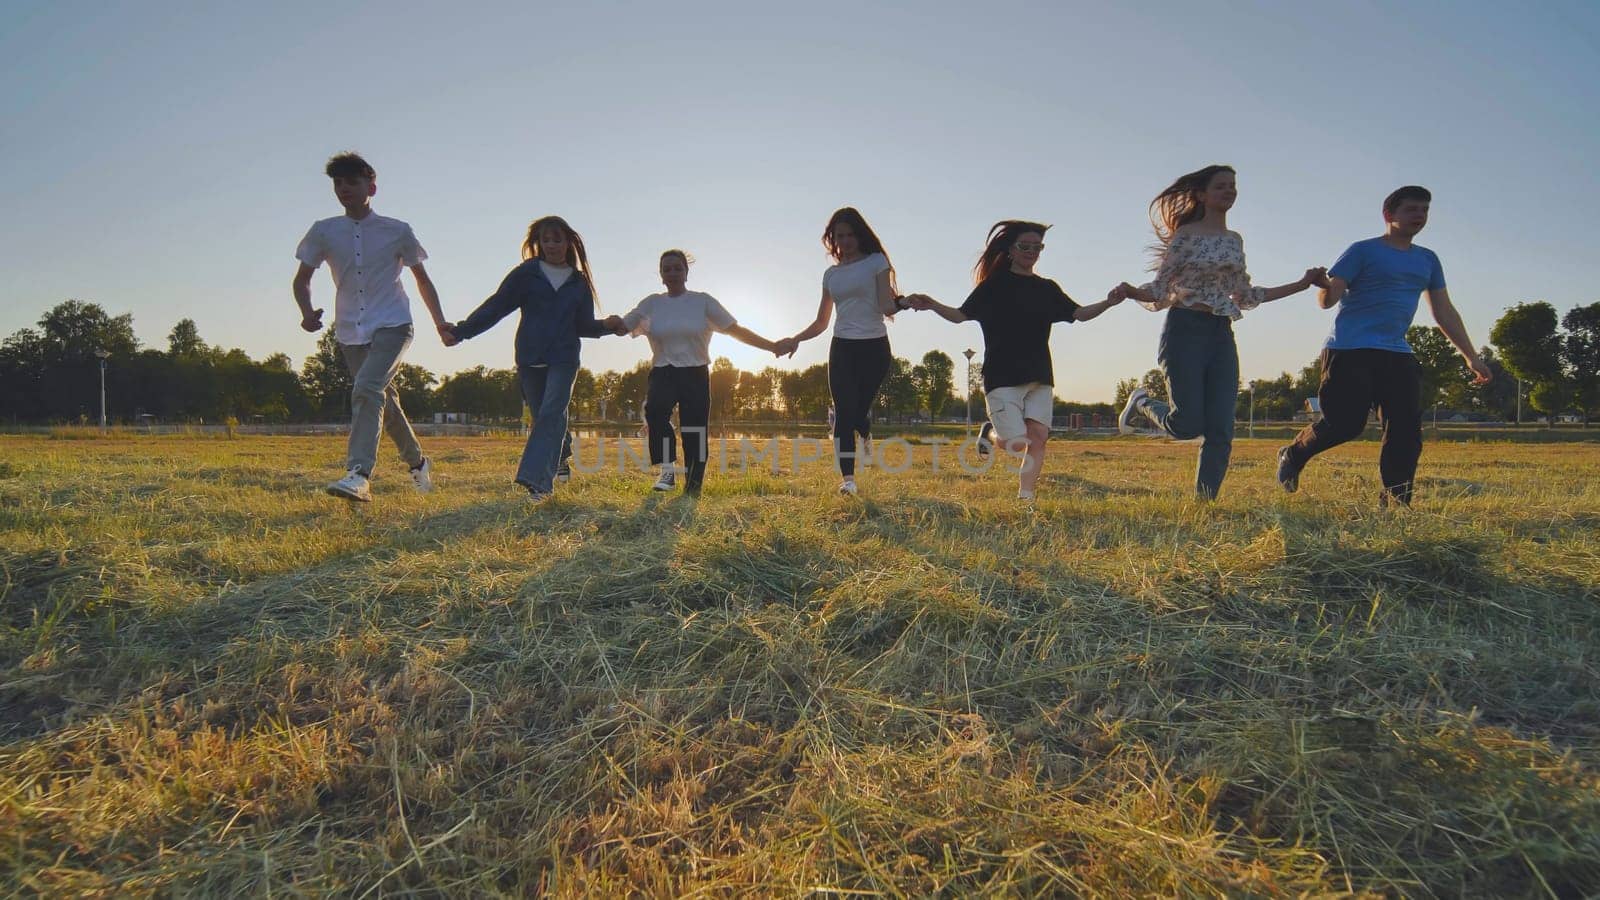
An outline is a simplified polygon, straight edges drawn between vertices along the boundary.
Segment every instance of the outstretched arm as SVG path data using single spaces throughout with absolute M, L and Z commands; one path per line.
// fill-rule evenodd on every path
M 1080 322 L 1088 321 L 1097 317 L 1107 310 L 1123 302 L 1126 298 L 1126 292 L 1122 291 L 1120 287 L 1111 290 L 1103 301 L 1085 306 L 1078 307 L 1073 314 L 1074 320 Z
M 779 344 L 764 338 L 749 329 L 737 324 L 733 324 L 722 330 L 724 333 L 750 346 L 770 352 L 778 353 Z
M 830 294 L 825 289 L 821 295 L 817 314 L 813 322 L 801 331 L 792 336 L 796 343 L 804 342 L 822 333 L 829 325 L 834 307 L 834 302 Z
M 1492 378 L 1492 371 L 1481 358 L 1473 346 L 1458 312 L 1449 298 L 1447 289 L 1441 287 L 1427 292 L 1431 312 L 1440 329 L 1456 348 L 1474 375 L 1473 385 L 1487 384 Z
M 470 339 L 487 330 L 520 306 L 527 287 L 525 269 L 518 267 L 508 274 L 495 293 L 485 300 L 465 319 L 453 326 L 452 333 L 461 340 Z
M 1315 285 L 1326 285 L 1328 281 L 1325 268 L 1314 267 L 1307 270 L 1300 280 L 1275 287 L 1262 289 L 1261 302 L 1268 302 L 1297 294 Z
M 410 267 L 417 284 L 419 294 L 431 317 L 442 343 L 446 346 L 452 346 L 459 342 L 449 322 L 445 319 L 437 291 L 423 265 L 419 263 Z
M 911 308 L 919 310 L 932 310 L 947 321 L 954 323 L 959 323 L 970 321 L 969 317 L 958 308 L 941 303 L 925 294 L 918 293 L 905 296 Z

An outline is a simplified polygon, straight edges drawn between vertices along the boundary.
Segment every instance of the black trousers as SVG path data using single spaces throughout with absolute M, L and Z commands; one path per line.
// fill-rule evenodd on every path
M 852 477 L 855 470 L 856 435 L 869 440 L 871 436 L 871 407 L 892 363 L 888 338 L 850 339 L 836 337 L 831 341 L 828 365 L 829 386 L 835 409 L 834 435 L 835 451 L 841 475 Z
M 1402 503 L 1409 504 L 1422 445 L 1421 368 L 1414 354 L 1374 349 L 1323 350 L 1322 376 L 1318 394 L 1323 418 L 1300 431 L 1289 451 L 1295 462 L 1302 466 L 1317 454 L 1362 435 L 1370 410 L 1377 409 L 1381 424 L 1380 474 L 1386 493 Z
M 676 367 L 672 366 L 656 366 L 651 370 L 648 381 L 645 411 L 650 459 L 653 465 L 677 461 L 676 444 L 678 437 L 670 421 L 674 406 L 678 407 L 685 471 L 685 489 L 698 490 L 703 481 L 706 464 L 707 429 L 710 405 L 709 366 Z

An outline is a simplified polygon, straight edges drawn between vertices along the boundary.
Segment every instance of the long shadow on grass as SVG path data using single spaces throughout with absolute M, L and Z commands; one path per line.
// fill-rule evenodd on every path
M 583 561 L 570 566 L 542 558 L 555 574 L 528 579 L 522 595 L 557 597 L 595 584 L 594 556 L 624 556 L 623 548 L 655 530 L 673 509 L 678 528 L 693 520 L 693 500 L 666 503 L 653 494 L 631 513 L 619 515 L 609 507 L 582 507 L 563 501 L 533 509 L 521 498 L 454 509 L 373 535 L 376 547 L 324 558 L 316 566 L 241 583 L 211 599 L 152 611 L 98 595 L 99 573 L 107 563 L 75 551 L 67 563 L 48 554 L 8 555 L 1 561 L 12 575 L 0 603 L 0 626 L 7 628 L 0 650 L 0 742 L 22 739 L 114 708 L 159 682 L 163 696 L 182 694 L 211 679 L 242 641 L 283 641 L 314 646 L 350 628 L 403 624 L 392 616 L 404 604 L 380 602 L 387 596 L 380 587 L 367 601 L 350 598 L 343 588 L 367 570 L 386 566 L 405 554 L 470 542 L 475 534 L 504 528 L 521 537 L 564 531 L 592 534 L 583 542 Z M 30 654 L 42 659 L 23 672 L 19 664 Z M 417 617 L 425 621 L 433 608 L 423 604 Z

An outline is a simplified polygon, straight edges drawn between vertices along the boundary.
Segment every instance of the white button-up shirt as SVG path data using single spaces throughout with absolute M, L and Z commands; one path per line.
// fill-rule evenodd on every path
M 315 269 L 325 260 L 329 263 L 336 289 L 334 321 L 335 339 L 343 345 L 370 344 L 377 329 L 412 324 L 410 301 L 400 282 L 401 268 L 418 265 L 428 257 L 408 223 L 371 213 L 359 221 L 346 215 L 316 221 L 297 247 L 296 259 Z

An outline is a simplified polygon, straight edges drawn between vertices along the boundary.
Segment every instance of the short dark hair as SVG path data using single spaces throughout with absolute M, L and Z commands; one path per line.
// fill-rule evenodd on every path
M 372 166 L 362 157 L 358 153 L 348 151 L 332 156 L 328 161 L 325 168 L 325 173 L 329 178 L 352 177 L 363 177 L 374 180 L 376 173 Z
M 1420 201 L 1426 203 L 1431 203 L 1431 192 L 1423 187 L 1415 185 L 1408 185 L 1399 188 L 1386 197 L 1383 204 L 1383 212 L 1385 216 L 1391 215 L 1406 201 Z

